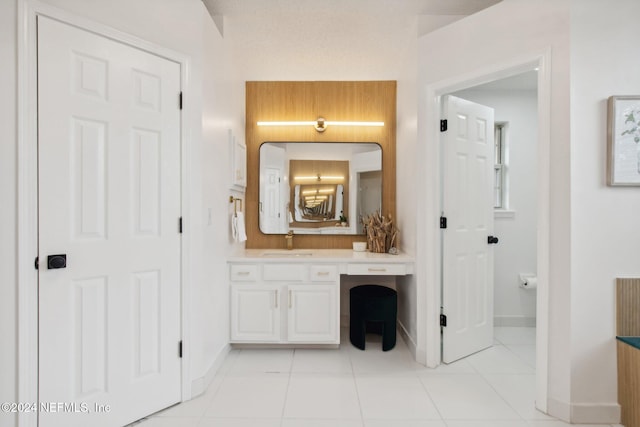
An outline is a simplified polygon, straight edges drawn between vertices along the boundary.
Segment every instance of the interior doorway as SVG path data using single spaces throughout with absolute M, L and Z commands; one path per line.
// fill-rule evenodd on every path
M 535 190 L 537 196 L 536 219 L 536 269 L 538 284 L 536 295 L 536 377 L 536 407 L 543 412 L 547 412 L 547 394 L 549 305 L 547 284 L 549 276 L 549 261 L 547 255 L 549 248 L 549 209 L 550 179 L 549 166 L 550 138 L 550 84 L 549 51 L 504 61 L 481 69 L 471 70 L 465 74 L 429 84 L 425 88 L 427 102 L 425 115 L 427 122 L 425 129 L 425 135 L 435 141 L 439 141 L 440 130 L 441 100 L 443 96 L 486 83 L 503 79 L 534 70 L 538 70 L 537 83 L 537 92 L 538 131 L 535 157 L 538 161 Z M 440 352 L 441 344 L 440 327 L 437 321 L 440 311 L 440 295 L 439 280 L 442 269 L 442 253 L 438 250 L 435 257 L 428 257 L 424 267 L 421 271 L 427 278 L 423 302 L 426 308 L 425 317 L 429 320 L 424 338 L 426 344 L 425 349 L 427 366 L 436 367 L 440 362 Z M 425 160 L 435 179 L 434 185 L 439 188 L 442 177 L 441 162 L 442 150 L 438 142 L 425 149 Z M 430 223 L 436 223 L 441 214 L 440 200 L 434 197 L 426 201 L 426 220 Z M 427 239 L 435 237 L 428 229 L 424 234 Z
M 536 328 L 536 298 L 537 276 L 536 272 L 537 198 L 536 190 L 537 174 L 537 161 L 536 157 L 538 128 L 537 70 L 533 70 L 452 93 L 457 97 L 492 108 L 494 112 L 494 141 L 491 203 L 493 207 L 493 233 L 500 241 L 494 247 L 493 325 L 508 334 L 509 328 Z M 536 336 L 532 329 L 523 329 L 527 336 Z
M 382 171 L 365 171 L 357 173 L 357 182 L 358 194 L 356 211 L 358 215 L 357 220 L 357 234 L 364 234 L 364 229 L 363 220 L 365 216 L 377 211 L 381 211 L 382 201 L 382 196 L 380 190 L 382 187 Z
M 544 417 L 539 413 L 533 412 L 535 391 L 536 345 L 536 306 L 537 196 L 536 192 L 538 127 L 537 71 L 533 70 L 521 74 L 465 89 L 443 97 L 443 104 L 454 96 L 467 102 L 492 109 L 494 113 L 492 162 L 492 179 L 489 198 L 491 208 L 492 232 L 500 241 L 492 249 L 493 262 L 492 301 L 491 319 L 486 318 L 484 324 L 491 323 L 489 343 L 480 341 L 481 334 L 472 334 L 473 339 L 462 339 L 464 351 L 452 358 L 462 346 L 454 344 L 458 334 L 442 327 L 442 362 L 447 363 L 463 354 L 460 364 L 470 365 L 478 371 L 509 372 L 512 383 L 517 385 L 522 401 L 529 403 L 533 416 Z M 446 160 L 452 136 L 443 137 L 443 153 Z M 451 173 L 446 171 L 447 162 L 443 166 L 444 188 Z M 465 317 L 479 319 L 471 307 Z M 459 132 L 453 122 L 446 132 Z M 446 258 L 444 254 L 443 276 L 447 275 Z M 445 233 L 453 233 L 453 230 L 443 230 L 443 239 Z M 447 294 L 447 289 L 443 288 L 443 299 Z M 455 318 L 448 325 L 456 326 Z M 496 382 L 495 387 L 503 386 Z

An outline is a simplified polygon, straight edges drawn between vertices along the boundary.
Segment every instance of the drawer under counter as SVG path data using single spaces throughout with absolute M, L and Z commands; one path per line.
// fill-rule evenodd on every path
M 408 274 L 407 268 L 405 264 L 379 263 L 349 263 L 347 266 L 347 274 L 350 275 L 401 275 L 400 276 Z
M 310 266 L 310 281 L 315 282 L 333 282 L 339 280 L 338 266 L 334 264 L 317 264 Z
M 259 276 L 260 266 L 256 264 L 230 264 L 230 280 L 235 282 L 238 281 L 250 282 L 254 282 L 259 280 Z
M 308 280 L 308 266 L 305 264 L 289 263 L 265 263 L 263 266 L 263 279 L 266 281 L 289 281 L 293 282 L 300 281 L 304 281 Z

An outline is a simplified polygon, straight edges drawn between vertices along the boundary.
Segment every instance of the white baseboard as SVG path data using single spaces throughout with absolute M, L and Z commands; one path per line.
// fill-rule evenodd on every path
M 568 423 L 570 422 L 571 414 L 571 406 L 569 403 L 560 401 L 555 399 L 549 398 L 547 402 L 547 410 L 548 415 L 552 416 L 561 420 Z
M 192 380 L 191 391 L 192 395 L 191 397 L 192 399 L 204 393 L 211 383 L 227 356 L 231 349 L 231 346 L 227 343 L 220 351 L 214 360 L 205 374 L 201 377 Z
M 565 422 L 575 424 L 603 424 L 614 425 L 620 423 L 621 415 L 621 409 L 619 404 L 615 403 L 571 403 L 563 402 L 553 399 L 549 399 L 547 406 L 548 414 Z
M 620 423 L 621 417 L 621 406 L 617 403 L 582 404 L 578 403 L 571 405 L 571 422 L 575 424 L 615 424 Z
M 399 334 L 406 344 L 411 354 L 416 361 L 417 357 L 416 351 L 417 347 L 415 342 L 408 332 L 404 325 L 399 321 L 397 323 Z
M 531 317 L 515 315 L 495 315 L 494 318 L 494 326 L 499 327 L 536 327 L 536 317 Z

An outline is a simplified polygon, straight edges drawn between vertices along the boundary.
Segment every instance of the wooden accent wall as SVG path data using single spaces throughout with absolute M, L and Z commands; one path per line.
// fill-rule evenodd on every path
M 640 336 L 640 278 L 618 278 L 616 281 L 616 314 L 617 318 L 616 327 L 616 336 Z
M 629 344 L 617 340 L 618 401 L 621 406 L 622 425 L 629 427 L 640 427 L 640 350 Z M 640 336 L 640 278 L 617 278 L 616 283 L 616 336 L 636 337 Z
M 382 192 L 383 214 L 396 218 L 396 81 L 317 81 L 313 82 L 246 82 L 246 134 L 247 156 L 247 185 L 245 197 L 245 212 L 247 237 L 246 248 L 287 248 L 284 236 L 263 234 L 259 229 L 258 214 L 259 190 L 259 146 L 265 142 L 369 142 L 378 143 L 382 148 L 383 185 Z M 293 247 L 314 249 L 331 248 L 352 248 L 352 241 L 363 241 L 365 236 L 335 235 L 295 235 Z M 328 121 L 384 121 L 384 127 L 368 127 L 330 126 L 323 132 L 317 132 L 312 126 L 258 127 L 257 121 L 313 121 L 321 116 Z
M 618 380 L 618 402 L 621 407 L 621 421 L 624 426 L 629 427 L 640 427 L 640 350 L 626 343 L 620 341 L 616 341 L 617 348 Z

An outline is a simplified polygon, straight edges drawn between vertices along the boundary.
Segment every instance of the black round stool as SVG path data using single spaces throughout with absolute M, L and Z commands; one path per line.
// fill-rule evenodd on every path
M 367 332 L 382 335 L 382 347 L 383 351 L 391 350 L 396 344 L 397 293 L 395 290 L 384 286 L 370 284 L 357 286 L 350 289 L 350 340 L 353 345 L 361 350 L 365 350 L 365 336 Z

